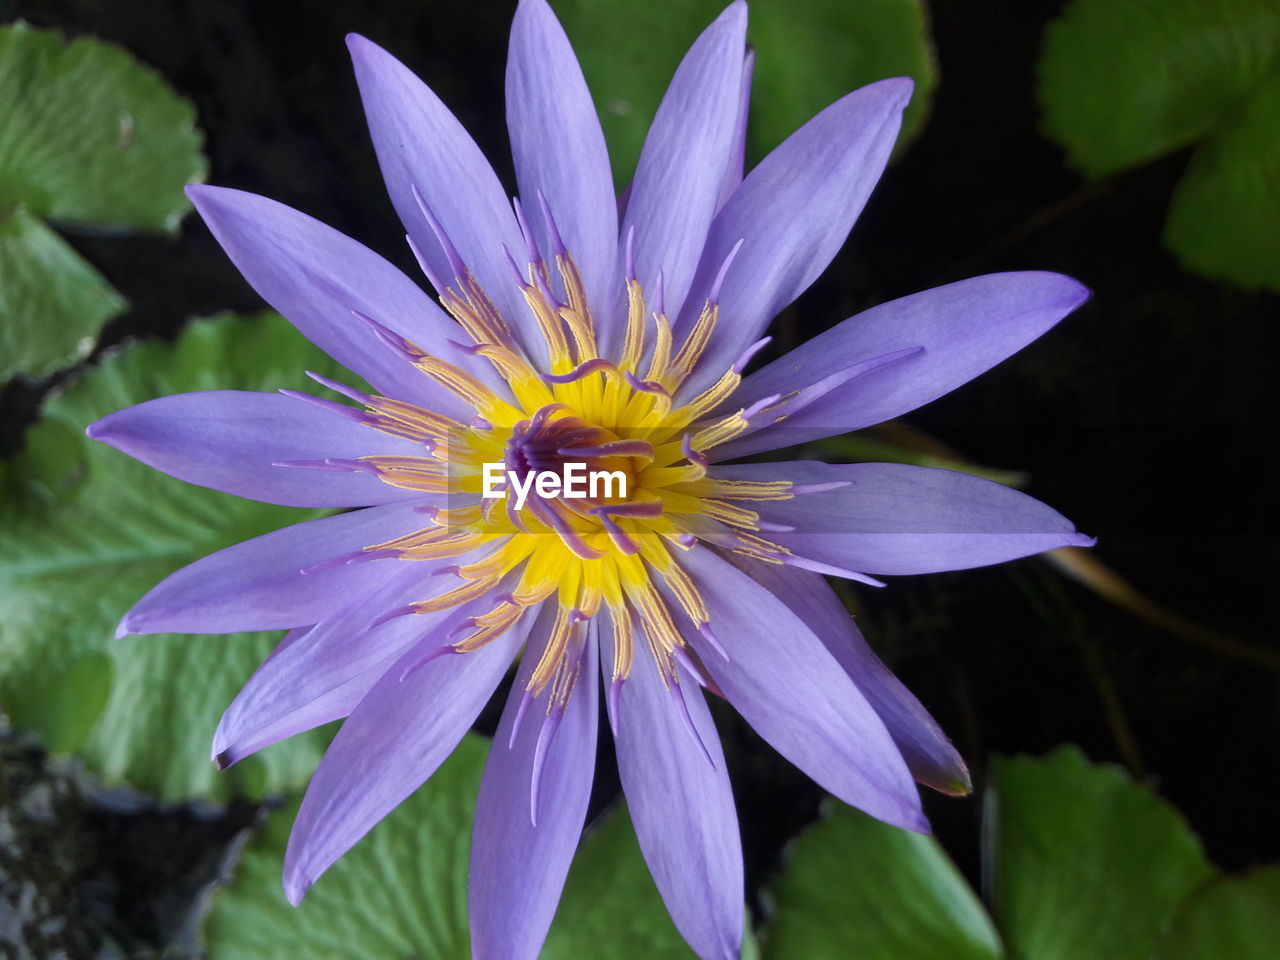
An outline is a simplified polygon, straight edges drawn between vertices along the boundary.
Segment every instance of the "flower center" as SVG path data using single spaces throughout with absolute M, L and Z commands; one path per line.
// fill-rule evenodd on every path
M 554 275 L 525 229 L 530 255 L 527 271 L 511 270 L 541 334 L 541 344 L 521 343 L 424 207 L 456 274 L 450 284 L 428 274 L 444 305 L 471 339 L 469 347 L 451 343 L 445 348 L 488 359 L 507 389 L 494 388 L 445 359 L 403 339 L 369 317 L 359 317 L 424 373 L 473 407 L 477 416 L 467 425 L 390 398 L 366 396 L 323 380 L 366 406 L 365 422 L 389 433 L 421 441 L 428 452 L 422 457 L 366 457 L 345 466 L 373 473 L 386 483 L 445 497 L 431 527 L 366 548 L 356 559 L 456 560 L 439 570 L 455 573 L 461 584 L 399 612 L 426 613 L 492 597 L 493 607 L 467 620 L 471 632 L 445 649 L 459 653 L 477 649 L 512 627 L 530 608 L 556 595 L 558 616 L 529 683 L 529 697 L 551 685 L 554 703 L 565 703 L 581 667 L 586 621 L 605 610 L 613 630 L 613 696 L 630 672 L 637 635 L 650 650 L 669 686 L 678 682 L 677 662 L 703 677 L 672 616 L 683 616 L 714 645 L 705 603 L 675 557 L 701 540 L 774 562 L 784 562 L 788 551 L 759 537 L 759 516 L 744 503 L 790 498 L 790 483 L 719 480 L 708 475 L 706 451 L 746 431 L 752 410 L 713 417 L 742 381 L 737 364 L 701 393 L 676 406 L 675 397 L 698 363 L 717 323 L 719 280 L 679 347 L 660 300 L 649 310 L 636 275 L 628 237 L 626 284 L 628 306 L 624 341 L 616 357 L 602 357 L 580 274 L 545 208 L 554 254 Z M 578 496 L 566 493 L 566 482 L 578 475 L 613 475 L 614 485 Z M 486 496 L 486 475 L 501 470 L 508 488 L 503 497 Z M 529 358 L 530 347 L 544 348 L 550 369 L 541 371 Z M 538 476 L 559 478 L 542 496 L 533 484 Z
M 504 468 L 511 481 L 524 481 L 523 490 L 532 490 L 541 497 L 556 496 L 563 500 L 580 500 L 588 508 L 627 501 L 629 492 L 635 489 L 636 469 L 634 455 L 652 457 L 652 449 L 647 443 L 623 441 L 614 434 L 572 415 L 552 420 L 559 404 L 541 408 L 531 420 L 518 423 L 506 444 Z M 538 485 L 540 475 L 549 478 L 558 494 L 542 494 Z M 509 490 L 493 496 L 510 496 Z

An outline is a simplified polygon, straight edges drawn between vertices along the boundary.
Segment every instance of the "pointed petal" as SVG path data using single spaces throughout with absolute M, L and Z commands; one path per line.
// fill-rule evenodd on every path
M 831 392 L 779 425 L 728 443 L 714 451 L 716 459 L 727 459 L 847 432 L 900 416 L 966 383 L 1030 343 L 1087 300 L 1090 292 L 1075 280 L 1059 274 L 1031 271 L 985 275 L 934 288 L 877 306 L 840 323 L 748 377 L 732 399 L 735 406 L 747 406 L 763 398 L 804 387 L 867 359 L 920 348 L 924 350 L 859 377 L 840 390 Z
M 689 637 L 714 682 L 748 723 L 768 742 L 824 788 L 846 802 L 890 824 L 926 833 L 928 829 L 918 794 L 904 760 L 876 712 L 820 640 L 792 610 L 710 548 L 701 544 L 678 558 L 693 579 L 709 609 L 711 630 L 724 642 L 729 658 L 720 655 L 699 633 Z
M 319 694 L 310 700 L 291 704 L 287 712 L 273 710 L 269 719 L 259 718 L 247 735 L 233 740 L 221 735 L 215 737 L 212 759 L 219 769 L 225 769 L 264 748 L 307 731 L 347 717 L 381 675 L 371 668 Z
M 733 480 L 785 480 L 797 485 L 817 485 L 826 489 L 757 505 L 762 519 L 794 529 L 767 535 L 769 539 L 801 557 L 868 574 L 903 575 L 965 569 L 1002 562 L 1065 546 L 1091 546 L 1095 540 L 1077 532 L 1071 522 L 1050 507 L 1023 493 L 987 479 L 943 469 L 888 463 L 829 464 L 813 461 L 714 466 L 713 476 Z
M 300 571 L 332 559 L 355 554 L 367 547 L 430 525 L 417 502 L 374 507 L 293 525 L 215 552 L 175 572 L 151 590 L 124 616 L 118 636 L 160 633 L 224 633 L 291 628 L 297 625 L 318 623 L 355 598 L 363 596 L 403 565 L 395 560 L 341 564 L 305 574 Z
M 821 575 L 789 566 L 765 563 L 739 555 L 727 554 L 727 559 L 789 607 L 821 641 L 862 692 L 885 725 L 916 780 L 942 792 L 959 795 L 971 791 L 971 780 L 963 759 L 925 707 L 877 657 L 830 586 Z
M 281 461 L 338 459 L 353 460 L 370 455 L 422 456 L 423 447 L 286 396 L 242 391 L 211 391 L 167 396 L 132 406 L 99 420 L 87 429 L 87 435 L 181 480 L 251 499 L 290 506 L 323 507 L 365 506 L 420 497 L 420 493 L 387 485 L 368 473 L 293 469 L 274 465 Z
M 413 646 L 380 678 L 342 726 L 313 777 L 294 824 L 285 857 L 285 891 L 290 902 L 297 904 L 316 879 L 379 821 L 430 777 L 467 731 L 507 669 L 528 628 L 526 615 L 512 630 L 473 653 L 443 655 L 406 674 L 437 641 L 431 637 Z
M 686 296 L 717 205 L 731 155 L 740 102 L 747 14 L 744 0 L 735 0 L 697 39 L 676 71 L 647 135 L 631 187 L 621 236 L 635 228 L 636 276 L 651 297 L 660 272 L 663 277 L 667 314 L 676 316 Z
M 746 145 L 750 105 L 750 97 L 755 61 L 755 50 L 749 47 L 744 58 L 740 95 L 739 108 L 729 161 L 721 188 L 717 209 L 722 208 L 741 183 L 744 176 Z
M 669 692 L 651 656 L 639 652 L 618 696 L 616 747 L 619 773 L 641 850 L 677 928 L 699 957 L 715 960 L 738 960 L 743 926 L 743 864 L 736 812 L 719 738 L 704 699 L 693 677 L 679 666 L 679 689 Z M 692 738 L 671 697 L 681 697 L 702 747 Z M 612 648 L 607 641 L 603 663 L 612 664 Z M 645 651 L 641 636 L 636 638 L 636 650 Z
M 214 737 L 214 756 L 225 767 L 272 743 L 322 723 L 348 715 L 368 691 L 408 648 L 433 641 L 443 644 L 452 625 L 462 614 L 455 610 L 440 613 L 399 617 L 373 627 L 378 615 L 424 596 L 423 570 L 398 569 L 380 587 L 347 602 L 341 609 L 286 645 L 282 645 L 257 670 L 224 713 Z
M 682 389 L 681 396 L 694 395 L 719 378 L 763 332 L 771 320 L 822 273 L 843 244 L 886 165 L 913 87 L 910 79 L 898 78 L 880 81 L 853 92 L 818 114 L 767 156 L 743 182 L 714 220 L 678 329 L 685 330 L 694 322 L 726 258 L 740 240 L 744 242 L 727 274 L 720 297 L 722 323 L 695 374 Z
M 589 639 L 580 678 L 545 757 L 540 778 L 537 824 L 533 823 L 530 788 L 534 772 L 535 754 L 546 709 L 542 699 L 531 704 L 513 743 L 511 736 L 529 678 L 547 638 L 550 620 L 546 620 L 541 638 L 533 634 L 494 738 L 481 785 L 473 833 L 468 894 L 473 956 L 478 960 L 536 960 L 550 926 L 585 819 L 595 765 L 598 703 L 595 639 Z
M 536 196 L 544 195 L 554 215 L 559 234 L 577 264 L 598 323 L 611 320 L 611 291 L 615 274 L 618 221 L 609 160 L 601 126 L 580 67 L 564 31 L 545 0 L 521 0 L 513 22 L 506 79 L 507 119 L 519 189 L 527 210 L 537 210 Z M 533 228 L 545 258 L 555 254 L 541 217 L 535 216 Z
M 504 188 L 478 146 L 453 114 L 423 82 L 393 56 L 366 38 L 352 34 L 347 39 L 373 143 L 392 202 L 412 240 L 435 274 L 449 282 L 455 273 L 415 194 L 415 188 L 471 272 L 527 347 L 539 345 L 542 340 L 504 260 L 503 245 L 513 252 L 523 249 L 519 229 Z
M 413 342 L 432 349 L 457 336 L 457 325 L 405 275 L 383 258 L 351 238 L 300 212 L 268 198 L 232 189 L 199 185 L 186 188 L 189 197 L 219 243 L 253 288 L 312 342 L 385 395 L 422 405 L 447 416 L 470 420 L 470 407 L 426 377 L 352 314 L 356 310 Z M 490 384 L 498 382 L 488 365 L 464 356 L 445 356 Z

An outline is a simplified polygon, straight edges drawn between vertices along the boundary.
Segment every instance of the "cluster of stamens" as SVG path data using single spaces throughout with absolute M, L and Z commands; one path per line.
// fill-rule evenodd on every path
M 433 572 L 453 573 L 458 585 L 392 613 L 433 613 L 491 596 L 493 607 L 463 622 L 464 636 L 441 647 L 441 652 L 470 653 L 502 635 L 542 602 L 558 598 L 552 631 L 528 680 L 526 701 L 549 689 L 548 712 L 562 710 L 581 673 L 587 623 L 604 610 L 612 627 L 612 696 L 631 672 L 638 633 L 670 689 L 679 685 L 678 663 L 702 684 L 710 683 L 672 616 L 675 609 L 719 651 L 701 594 L 675 558 L 701 540 L 772 562 L 789 562 L 789 552 L 758 535 L 770 529 L 746 503 L 786 499 L 797 492 L 790 483 L 733 481 L 709 476 L 707 451 L 746 432 L 756 415 L 779 406 L 777 397 L 724 415 L 723 408 L 742 380 L 740 370 L 759 343 L 709 387 L 679 404 L 675 398 L 698 364 L 718 322 L 720 290 L 732 253 L 680 345 L 662 305 L 661 277 L 654 303 L 647 304 L 635 271 L 631 237 L 626 238 L 626 333 L 614 360 L 602 355 L 581 276 L 543 203 L 555 273 L 543 259 L 517 205 L 530 256 L 523 271 L 507 251 L 513 278 L 537 323 L 543 344 L 522 343 L 463 262 L 425 203 L 418 200 L 455 274 L 449 283 L 434 274 L 423 256 L 417 259 L 471 343 L 447 342 L 443 351 L 488 360 L 506 387 L 491 387 L 453 361 L 402 338 L 371 316 L 355 315 L 409 362 L 476 411 L 467 424 L 399 400 L 366 394 L 316 375 L 312 378 L 362 405 L 362 410 L 303 394 L 293 394 L 395 436 L 422 443 L 421 456 L 371 456 L 357 460 L 295 461 L 286 465 L 368 472 L 389 484 L 442 498 L 428 526 L 332 562 L 375 560 L 456 561 Z M 530 496 L 521 510 L 513 498 L 486 499 L 482 492 L 484 464 L 499 462 L 512 472 L 561 470 L 571 462 L 626 477 L 625 495 L 577 499 Z M 548 370 L 537 369 L 529 354 L 545 346 Z

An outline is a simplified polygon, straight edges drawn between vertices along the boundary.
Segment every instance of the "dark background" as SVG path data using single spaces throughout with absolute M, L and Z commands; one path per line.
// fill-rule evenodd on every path
M 1052 269 L 1076 276 L 1095 291 L 1093 300 L 1033 346 L 974 383 L 910 416 L 909 422 L 978 463 L 1027 471 L 1030 491 L 1100 539 L 1095 555 L 1191 626 L 1169 631 L 1120 609 L 1037 560 L 970 572 L 895 580 L 887 590 L 858 594 L 863 630 L 961 747 L 979 783 L 992 753 L 1042 752 L 1070 740 L 1095 759 L 1122 762 L 1182 809 L 1215 862 L 1228 869 L 1280 859 L 1276 817 L 1278 701 L 1274 484 L 1277 297 L 1240 291 L 1187 274 L 1159 243 L 1165 208 L 1190 152 L 1183 151 L 1127 174 L 1087 185 L 1038 132 L 1032 69 L 1056 3 L 936 0 L 931 13 L 941 81 L 924 132 L 889 170 L 833 269 L 778 322 L 778 344 L 795 343 L 866 306 L 969 275 L 1008 269 Z M 512 4 L 456 0 L 289 2 L 166 0 L 0 0 L 0 15 L 115 40 L 157 69 L 197 106 L 214 183 L 257 191 L 300 208 L 373 246 L 416 275 L 376 168 L 342 39 L 353 29 L 386 46 L 422 75 L 462 119 L 510 184 L 501 92 Z M 89 957 L 99 929 L 140 950 L 176 935 L 196 893 L 217 874 L 227 840 L 253 819 L 254 811 L 163 810 L 91 796 L 45 769 L 39 749 L 13 736 L 4 740 L 7 800 L 40 789 L 52 812 L 48 829 L 17 867 L 46 873 L 58 889 L 66 942 Z M 71 239 L 134 307 L 106 330 L 103 347 L 133 336 L 172 336 L 190 316 L 261 306 L 194 216 L 177 238 Z M 768 880 L 786 840 L 815 815 L 821 793 L 726 710 L 719 713 L 740 809 L 751 890 Z M 929 796 L 926 808 L 949 851 L 976 882 L 980 802 Z M 15 449 L 45 387 L 26 384 L 4 390 L 0 451 Z M 604 756 L 596 803 L 610 800 L 617 783 Z

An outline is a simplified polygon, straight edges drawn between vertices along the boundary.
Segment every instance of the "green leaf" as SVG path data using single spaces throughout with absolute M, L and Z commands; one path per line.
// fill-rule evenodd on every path
M 1173 197 L 1164 240 L 1188 268 L 1208 276 L 1232 281 L 1243 287 L 1280 289 L 1280 69 L 1256 92 L 1239 115 L 1225 125 L 1216 136 L 1198 148 Z
M 0 224 L 0 383 L 20 372 L 42 377 L 81 359 L 91 351 L 101 326 L 125 309 L 126 303 L 113 288 L 58 235 L 22 208 L 17 207 Z
M 210 552 L 319 513 L 251 502 L 174 480 L 84 436 L 85 425 L 120 408 L 165 394 L 213 388 L 268 389 L 305 386 L 305 368 L 338 375 L 338 368 L 277 316 L 225 317 L 191 324 L 176 343 L 145 342 L 116 351 L 46 404 L 41 421 L 29 431 L 25 450 L 8 465 L 0 516 L 0 703 L 16 725 L 37 729 L 55 749 L 79 751 L 90 770 L 110 782 L 124 782 L 171 800 L 292 789 L 312 771 L 325 741 L 323 733 L 310 733 L 273 747 L 222 774 L 209 761 L 210 740 L 221 712 L 278 639 L 274 634 L 207 636 L 156 635 L 112 640 L 115 625 L 126 610 L 162 577 Z M 66 716 L 56 705 L 75 703 L 75 712 Z
M 984 908 L 935 839 L 889 826 L 847 806 L 833 804 L 827 815 L 792 842 L 785 867 L 771 889 L 772 917 L 763 943 L 764 960 L 841 960 L 854 957 L 864 960 L 997 960 L 1004 955 L 999 939 Z
M 26 723 L 43 731 L 46 747 L 52 753 L 65 753 L 73 751 L 84 743 L 109 699 L 113 678 L 113 661 L 103 652 L 91 651 L 73 660 L 65 671 L 48 677 L 36 678 L 30 689 L 24 692 L 23 702 L 29 704 L 26 716 Z
M 1204 886 L 1189 898 L 1179 910 L 1170 929 L 1161 940 L 1154 954 L 1154 960 L 1268 960 L 1275 957 L 1280 938 L 1280 867 L 1273 866 L 1241 876 L 1222 877 Z
M 1280 7 L 1269 0 L 1077 0 L 1048 29 L 1039 70 L 1039 94 L 1046 133 L 1066 148 L 1073 161 L 1089 176 L 1098 176 L 1134 166 L 1206 137 L 1237 112 L 1261 82 L 1280 65 Z
M 922 124 L 937 77 L 922 0 L 862 0 L 834 5 L 823 0 L 756 0 L 751 4 L 748 39 L 757 52 L 749 135 L 751 152 L 759 159 L 822 108 L 857 87 L 888 77 L 913 76 L 918 85 L 904 122 L 903 140 L 913 136 Z M 557 0 L 554 5 L 574 45 L 601 116 L 619 188 L 630 181 L 648 127 L 668 82 L 690 44 L 726 5 L 720 0 L 677 0 L 648 4 L 618 4 L 603 0 Z
M 466 892 L 471 827 L 476 797 L 489 741 L 469 734 L 434 775 L 323 875 L 296 909 L 285 900 L 281 881 L 284 852 L 299 802 L 269 815 L 265 829 L 248 844 L 232 885 L 217 895 L 205 932 L 209 960 L 405 960 L 470 960 Z
M 1075 0 L 1046 33 L 1044 54 L 1039 65 L 1039 93 L 1045 133 L 1064 147 L 1073 163 L 1090 178 L 1125 170 L 1191 144 L 1201 143 L 1174 198 L 1164 240 L 1189 268 L 1251 288 L 1266 286 L 1280 291 L 1280 180 L 1280 137 L 1275 120 L 1280 104 L 1280 5 L 1270 0 Z
M 674 927 L 643 859 L 625 806 L 620 804 L 593 827 L 579 849 L 569 875 L 560 906 L 541 956 L 542 960 L 577 960 L 587 957 L 597 960 L 693 960 L 694 955 Z
M 294 960 L 299 957 L 327 960 L 470 960 L 466 892 L 471 824 L 489 740 L 469 734 L 437 773 L 377 826 L 318 881 L 298 908 L 289 907 L 280 885 L 283 857 L 297 804 L 271 815 L 264 830 L 249 843 L 232 886 L 218 894 L 205 933 L 210 960 Z M 625 810 L 610 812 L 583 840 L 568 879 L 560 907 L 541 958 L 549 960 L 689 960 L 692 956 L 669 920 L 643 862 Z
M 36 214 L 57 221 L 111 228 L 174 230 L 189 206 L 181 188 L 204 178 L 206 168 L 192 105 L 175 94 L 160 75 L 117 46 L 86 36 L 68 42 L 59 31 L 36 29 L 20 22 L 0 29 L 0 146 L 0 206 L 23 204 Z
M 1090 764 L 1076 747 L 1064 747 L 1045 757 L 1002 759 L 995 764 L 987 797 L 985 832 L 992 847 L 988 864 L 995 915 L 1011 954 L 1029 960 L 1078 960 L 1083 957 L 1104 957 L 1108 960 L 1148 960 L 1159 932 L 1166 926 L 1181 900 L 1213 873 L 1197 839 L 1171 805 L 1132 781 L 1117 767 Z

